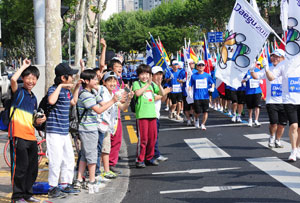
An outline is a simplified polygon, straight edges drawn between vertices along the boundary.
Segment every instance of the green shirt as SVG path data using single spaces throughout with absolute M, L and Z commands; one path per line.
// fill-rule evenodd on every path
M 136 119 L 149 118 L 156 118 L 155 103 L 154 97 L 154 93 L 157 94 L 158 94 L 159 90 L 159 88 L 156 84 L 152 82 L 153 85 L 149 85 L 149 86 L 145 92 L 140 96 L 138 97 L 135 108 L 136 115 Z M 139 81 L 135 81 L 133 84 L 133 89 L 132 89 L 134 92 L 139 89 L 140 89 L 146 85 L 146 83 Z M 136 99 L 136 96 L 134 96 L 134 99 Z M 153 88 L 154 86 L 154 90 Z

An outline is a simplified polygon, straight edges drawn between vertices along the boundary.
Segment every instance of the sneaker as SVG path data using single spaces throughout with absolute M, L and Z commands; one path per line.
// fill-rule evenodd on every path
M 121 174 L 123 173 L 114 166 L 110 166 L 110 171 L 114 172 L 116 174 Z
M 79 190 L 82 188 L 83 184 L 84 181 L 82 180 L 83 181 L 75 180 L 73 184 L 73 188 Z
M 99 192 L 99 188 L 98 185 L 96 181 L 92 182 L 89 182 L 88 185 L 88 192 L 89 194 L 93 194 Z
M 136 168 L 145 168 L 146 166 L 144 162 L 136 162 Z
M 242 120 L 240 116 L 237 116 L 236 122 L 242 122 Z
M 97 188 L 95 189 L 98 189 L 97 192 L 99 191 L 100 188 L 101 189 L 107 186 L 106 185 L 104 182 L 98 181 L 97 182 L 96 186 L 97 184 Z
M 169 111 L 169 107 L 168 106 L 163 110 L 168 111 Z
M 256 119 L 254 122 L 254 126 L 256 127 L 260 127 L 261 125 Z
M 252 126 L 253 122 L 252 124 L 252 119 L 249 119 L 248 124 L 249 127 L 253 127 Z
M 232 116 L 232 112 L 230 111 L 228 111 L 228 116 Z
M 169 119 L 173 119 L 174 117 L 174 112 L 169 112 L 169 117 L 168 115 Z
M 275 146 L 275 136 L 270 136 L 268 145 L 270 148 L 274 148 Z
M 99 182 L 103 182 L 104 183 L 112 181 L 111 180 L 104 177 L 103 174 L 103 173 L 99 175 L 94 178 Z
M 187 120 L 187 126 L 191 126 L 192 125 L 191 120 Z
M 176 115 L 176 120 L 183 120 L 181 116 L 180 118 L 180 115 Z
M 61 192 L 65 192 L 64 193 L 77 195 L 81 192 L 80 191 L 79 189 L 75 189 L 72 185 L 68 184 L 68 186 L 64 188 L 61 188 Z
M 156 159 L 157 161 L 162 162 L 169 160 L 167 159 L 169 158 L 161 155 L 157 158 Z
M 41 201 L 41 200 L 38 199 L 34 197 L 29 197 L 31 198 L 26 199 L 26 202 L 36 202 L 37 203 Z
M 50 189 L 48 193 L 48 198 L 54 198 L 52 199 L 57 198 L 65 198 L 67 195 L 65 193 L 61 192 L 60 188 L 58 187 L 54 187 Z
M 220 106 L 219 111 L 223 112 L 223 107 L 221 107 Z
M 147 166 L 158 166 L 159 164 L 158 160 L 154 159 L 150 159 L 152 160 L 146 160 L 145 163 Z
M 237 120 L 236 116 L 233 116 L 231 120 L 232 122 L 236 122 Z
M 12 202 L 19 203 L 27 203 L 27 201 L 26 200 L 22 198 L 23 199 L 20 199 Z
M 206 128 L 204 124 L 201 124 L 201 130 L 206 130 Z
M 278 148 L 283 148 L 284 147 L 280 141 L 281 140 L 277 140 L 276 138 L 275 143 L 275 147 Z M 297 152 L 297 154 L 298 154 L 298 153 Z
M 117 176 L 114 172 L 110 171 L 109 172 L 105 172 L 103 173 L 103 177 L 107 178 L 108 179 L 113 179 L 117 178 Z
M 290 161 L 295 162 L 297 158 L 297 149 L 293 150 L 292 150 L 290 155 L 288 159 Z
M 199 123 L 199 119 L 196 119 L 195 122 L 195 126 L 196 128 L 200 128 Z

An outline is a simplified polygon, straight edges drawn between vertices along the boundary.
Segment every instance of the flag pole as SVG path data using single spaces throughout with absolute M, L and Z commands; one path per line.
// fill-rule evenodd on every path
M 145 40 L 148 46 L 151 47 L 147 40 Z

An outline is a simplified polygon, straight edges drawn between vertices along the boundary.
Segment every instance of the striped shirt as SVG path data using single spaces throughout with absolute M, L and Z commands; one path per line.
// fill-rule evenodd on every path
M 17 102 L 17 98 L 18 94 L 20 97 L 20 91 L 23 91 L 24 95 L 24 97 L 19 107 L 19 108 L 16 109 L 12 118 L 11 128 L 9 129 L 9 133 L 12 128 L 12 133 L 14 138 L 15 137 L 21 138 L 25 140 L 36 141 L 35 132 L 35 130 L 33 126 L 33 113 L 37 108 L 37 100 L 34 94 L 31 91 L 31 95 L 27 90 L 22 87 L 23 88 L 18 88 L 14 95 L 15 98 L 12 101 L 12 103 L 10 112 L 12 113 L 14 107 L 18 105 Z
M 92 90 L 92 92 L 87 91 L 89 90 L 83 89 L 79 96 L 77 104 L 78 109 L 79 113 L 79 119 L 82 117 L 79 127 L 79 131 L 82 132 L 93 132 L 98 130 L 97 127 L 98 122 L 97 121 L 97 113 L 93 110 L 92 109 L 93 106 L 98 105 L 102 100 L 102 98 L 98 95 L 96 90 Z M 84 112 L 85 109 L 85 114 Z
M 51 109 L 47 118 L 46 128 L 46 132 L 49 133 L 53 133 L 63 135 L 68 135 L 69 131 L 69 120 L 70 102 L 73 98 L 73 96 L 70 90 L 63 88 L 62 87 L 57 100 L 57 101 L 53 108 Z M 57 87 L 58 86 L 51 86 L 48 90 L 48 97 L 54 92 Z

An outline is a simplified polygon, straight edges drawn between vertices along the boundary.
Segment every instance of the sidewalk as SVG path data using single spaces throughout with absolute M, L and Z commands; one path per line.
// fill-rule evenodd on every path
M 41 202 L 48 203 L 67 203 L 82 202 L 86 203 L 98 201 L 104 202 L 117 203 L 121 202 L 125 196 L 127 191 L 129 180 L 130 171 L 129 170 L 127 154 L 127 147 L 124 139 L 123 138 L 120 154 L 121 159 L 116 167 L 121 170 L 122 174 L 118 176 L 119 177 L 114 180 L 109 181 L 104 188 L 100 189 L 99 193 L 89 195 L 87 190 L 82 190 L 79 195 L 69 195 L 68 197 L 61 199 L 48 199 L 47 195 L 36 195 L 35 197 L 41 200 Z M 10 168 L 8 168 L 4 160 L 3 154 L 3 150 L 7 139 L 7 132 L 0 132 L 0 203 L 10 202 L 11 192 L 12 192 L 10 178 Z M 36 182 L 48 182 L 48 168 L 46 163 L 48 159 L 44 158 L 42 162 L 39 166 L 39 173 Z

